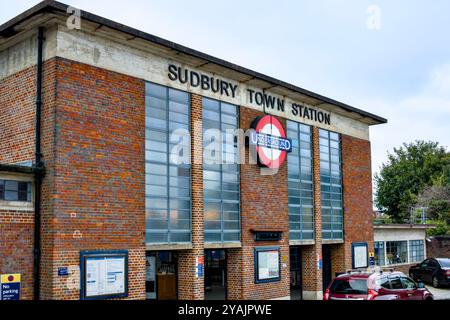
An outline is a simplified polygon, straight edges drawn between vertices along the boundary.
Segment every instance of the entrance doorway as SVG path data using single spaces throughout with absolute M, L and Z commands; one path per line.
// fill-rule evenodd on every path
M 146 297 L 150 300 L 177 300 L 177 253 L 163 251 L 161 252 L 148 252 L 146 256 Z
M 290 290 L 291 300 L 302 300 L 303 296 L 302 281 L 302 260 L 301 247 L 290 247 Z
M 323 273 L 323 292 L 327 289 L 330 284 L 332 280 L 332 271 L 331 250 L 331 246 L 325 244 L 322 248 L 322 253 Z
M 227 271 L 227 259 L 225 250 L 205 250 L 205 300 L 226 300 L 227 296 L 226 288 L 227 286 L 227 279 L 226 275 Z

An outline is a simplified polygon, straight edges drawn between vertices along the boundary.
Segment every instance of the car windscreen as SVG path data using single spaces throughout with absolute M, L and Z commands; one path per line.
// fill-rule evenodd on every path
M 450 268 L 450 259 L 438 259 L 438 261 L 442 268 Z
M 331 293 L 342 294 L 367 294 L 368 290 L 367 279 L 335 279 L 335 280 L 330 288 Z

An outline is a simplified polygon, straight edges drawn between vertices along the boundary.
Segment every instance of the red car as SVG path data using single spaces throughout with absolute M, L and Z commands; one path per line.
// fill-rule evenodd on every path
M 433 295 L 425 287 L 423 283 L 418 284 L 401 272 L 385 271 L 351 271 L 337 277 L 332 282 L 325 292 L 324 296 L 324 300 L 433 300 Z

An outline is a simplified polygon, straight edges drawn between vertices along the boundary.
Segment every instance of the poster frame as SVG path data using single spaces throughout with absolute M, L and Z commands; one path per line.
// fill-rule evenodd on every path
M 281 252 L 280 247 L 258 247 L 254 249 L 254 269 L 255 283 L 258 284 L 268 283 L 273 282 L 277 282 L 281 281 Z M 272 251 L 277 251 L 278 253 L 278 277 L 274 278 L 266 279 L 260 279 L 259 274 L 259 253 L 264 252 L 269 252 Z
M 80 254 L 80 300 L 100 300 L 105 299 L 126 298 L 129 296 L 128 275 L 128 250 L 111 250 L 107 251 L 81 251 Z M 86 266 L 87 260 L 92 259 L 100 259 L 102 258 L 124 258 L 125 268 L 124 274 L 125 284 L 125 292 L 116 294 L 112 294 L 95 296 L 86 296 Z

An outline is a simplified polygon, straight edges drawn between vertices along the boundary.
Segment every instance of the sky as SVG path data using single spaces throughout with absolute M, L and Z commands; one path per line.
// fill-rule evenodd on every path
M 437 141 L 444 146 L 450 146 L 450 20 L 450 1 L 444 0 L 381 0 L 377 1 L 361 0 L 246 0 L 211 1 L 203 0 L 133 0 L 121 1 L 99 0 L 66 0 L 65 3 L 203 52 L 291 83 L 306 89 L 376 114 L 388 119 L 389 124 L 371 127 L 372 165 L 374 173 L 379 171 L 381 164 L 387 161 L 387 151 L 392 152 L 394 147 L 417 140 Z M 39 2 L 31 0 L 0 0 L 0 24 L 5 22 Z

